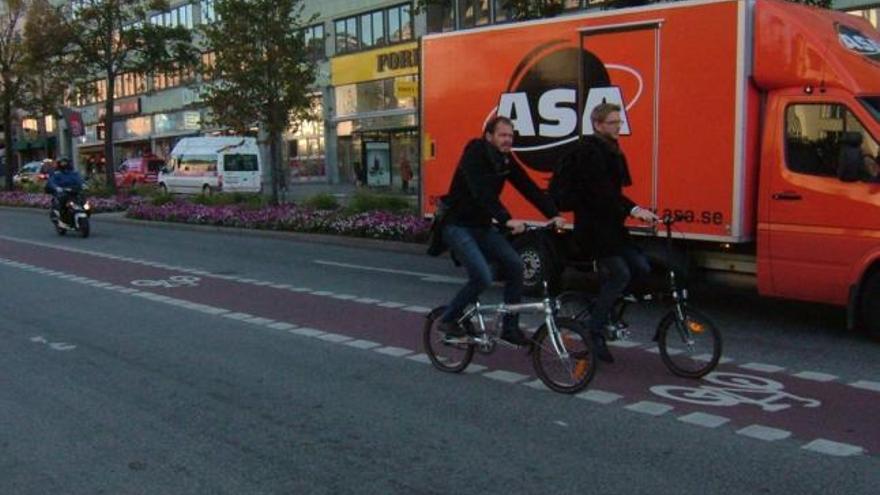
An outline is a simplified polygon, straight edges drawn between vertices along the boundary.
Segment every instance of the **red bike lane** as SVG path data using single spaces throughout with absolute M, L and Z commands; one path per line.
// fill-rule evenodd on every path
M 858 447 L 875 456 L 880 449 L 880 392 L 852 387 L 839 381 L 821 382 L 799 378 L 783 372 L 765 373 L 740 368 L 733 363 L 719 366 L 715 373 L 700 381 L 678 378 L 667 370 L 656 353 L 647 352 L 645 348 L 613 349 L 617 362 L 610 365 L 602 363 L 589 389 L 614 394 L 608 401 L 637 408 L 646 402 L 656 415 L 673 414 L 680 418 L 696 412 L 713 415 L 718 423 L 737 430 L 754 425 L 790 432 L 791 437 L 806 442 L 821 439 Z M 337 334 L 422 353 L 421 335 L 425 315 L 378 305 L 260 285 L 208 275 L 199 275 L 195 284 L 175 287 L 148 287 L 132 285 L 134 281 L 164 281 L 173 276 L 194 276 L 170 269 L 27 243 L 0 239 L 0 258 L 176 299 Z M 487 368 L 486 372 L 501 370 L 533 377 L 531 360 L 526 351 L 500 347 L 490 356 L 477 355 L 474 362 Z

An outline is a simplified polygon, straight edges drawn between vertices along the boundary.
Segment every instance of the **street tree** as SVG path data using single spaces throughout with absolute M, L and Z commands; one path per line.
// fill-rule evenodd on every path
M 213 123 L 240 133 L 247 133 L 256 127 L 264 132 L 268 139 L 272 201 L 276 204 L 287 181 L 286 169 L 281 162 L 282 135 L 294 123 L 310 119 L 312 111 L 312 87 L 315 77 L 315 63 L 303 35 L 303 29 L 315 19 L 303 16 L 304 1 L 300 0 L 218 0 L 215 4 L 216 20 L 202 27 L 207 49 L 216 53 L 209 83 L 204 86 L 203 97 L 211 110 Z
M 150 12 L 161 12 L 168 9 L 168 2 L 164 0 L 80 0 L 63 7 L 66 11 L 64 17 L 66 30 L 70 35 L 70 41 L 65 49 L 65 55 L 76 72 L 71 72 L 72 82 L 82 91 L 94 91 L 94 87 L 86 84 L 97 79 L 106 81 L 106 90 L 104 106 L 104 140 L 105 172 L 107 187 L 115 192 L 114 169 L 114 136 L 113 125 L 117 78 L 125 74 L 150 74 L 175 71 L 187 71 L 196 66 L 200 58 L 198 49 L 193 43 L 191 32 L 186 26 L 169 27 L 153 24 L 147 20 Z
M 6 169 L 5 180 L 6 189 L 13 189 L 12 177 L 16 170 L 13 152 L 13 131 L 15 124 L 15 115 L 21 99 L 23 85 L 24 61 L 24 39 L 23 32 L 28 4 L 23 0 L 0 0 L 0 104 L 3 121 L 4 145 Z

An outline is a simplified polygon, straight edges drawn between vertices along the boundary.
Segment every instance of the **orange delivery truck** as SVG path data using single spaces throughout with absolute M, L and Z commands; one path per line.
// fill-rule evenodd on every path
M 703 268 L 755 274 L 760 294 L 847 306 L 850 326 L 860 326 L 880 337 L 880 38 L 880 34 L 867 21 L 850 15 L 776 0 L 701 0 L 575 15 L 426 36 L 421 40 L 422 211 L 430 217 L 439 197 L 446 193 L 466 141 L 480 135 L 483 124 L 495 114 L 510 117 L 516 129 L 513 156 L 539 184 L 546 186 L 558 159 L 593 131 L 589 112 L 602 101 L 618 103 L 623 107 L 621 145 L 628 158 L 634 183 L 625 193 L 637 203 L 680 218 L 679 228 L 695 263 Z M 561 267 L 524 238 L 515 243 L 534 273 L 559 274 Z M 515 218 L 542 222 L 543 216 L 508 186 L 501 197 Z

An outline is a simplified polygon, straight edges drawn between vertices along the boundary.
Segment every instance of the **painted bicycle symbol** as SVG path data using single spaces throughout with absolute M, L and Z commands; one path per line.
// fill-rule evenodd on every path
M 714 384 L 697 387 L 692 387 L 669 385 L 657 385 L 649 389 L 655 394 L 668 399 L 694 404 L 725 407 L 737 406 L 741 404 L 757 406 L 768 412 L 775 412 L 787 409 L 796 404 L 810 408 L 816 408 L 822 404 L 819 400 L 797 396 L 785 391 L 782 383 L 762 377 L 741 374 L 716 372 L 706 376 L 703 380 Z
M 131 284 L 139 287 L 158 287 L 165 288 L 188 287 L 193 287 L 197 286 L 200 279 L 199 277 L 180 275 L 176 275 L 164 280 L 135 280 L 131 282 Z

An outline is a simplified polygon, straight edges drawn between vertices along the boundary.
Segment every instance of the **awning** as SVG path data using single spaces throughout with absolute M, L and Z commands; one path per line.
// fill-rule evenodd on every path
M 57 136 L 49 136 L 44 138 L 24 139 L 19 139 L 14 145 L 13 149 L 16 151 L 22 151 L 42 149 L 54 149 L 57 141 Z

